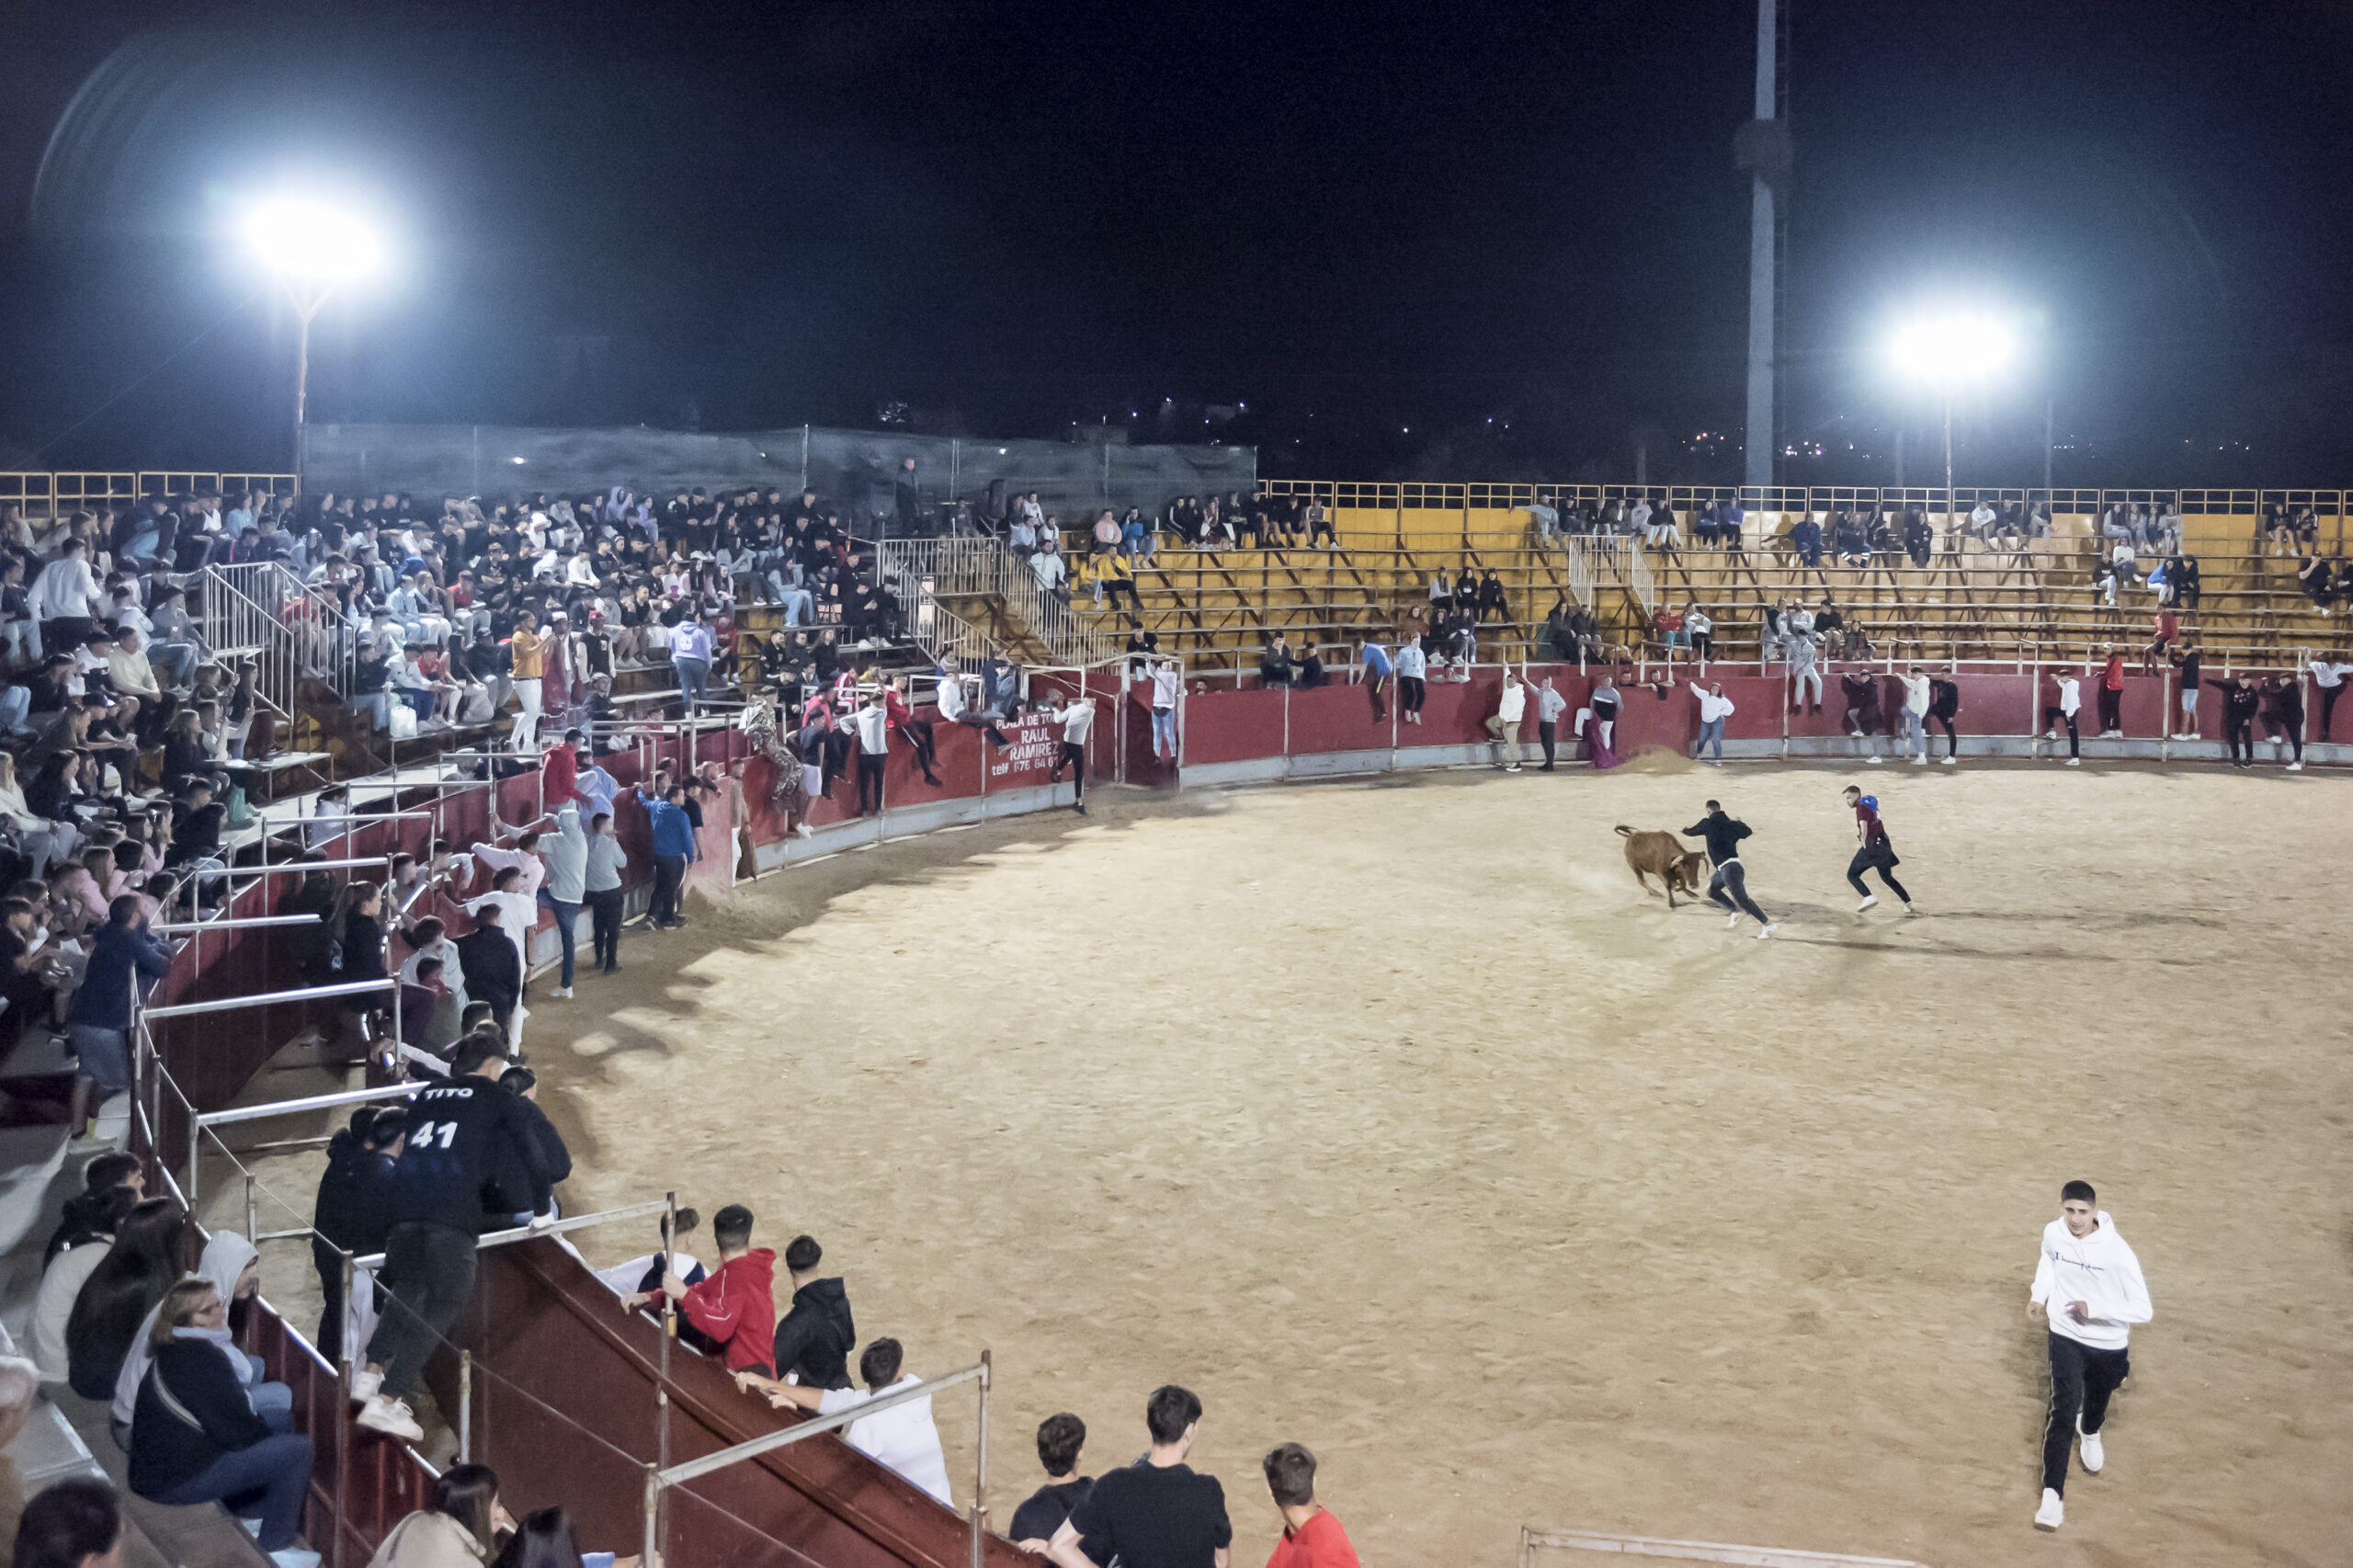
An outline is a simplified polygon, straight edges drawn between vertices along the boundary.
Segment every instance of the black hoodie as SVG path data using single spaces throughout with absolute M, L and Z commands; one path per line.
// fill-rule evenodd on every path
M 347 1127 L 334 1133 L 327 1149 L 328 1165 L 322 1177 L 315 1200 L 314 1225 L 321 1237 L 331 1245 L 363 1256 L 383 1250 L 385 1227 L 382 1187 L 394 1163 L 383 1151 L 368 1149 Z
M 829 1391 L 852 1387 L 846 1358 L 857 1342 L 852 1314 L 841 1278 L 827 1277 L 794 1290 L 790 1310 L 778 1324 L 773 1344 L 775 1375 L 779 1378 L 797 1373 L 800 1385 Z

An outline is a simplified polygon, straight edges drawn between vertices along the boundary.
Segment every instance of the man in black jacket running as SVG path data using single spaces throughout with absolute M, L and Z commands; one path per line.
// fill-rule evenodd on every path
M 1707 892 L 1710 899 L 1731 911 L 1727 926 L 1735 926 L 1743 912 L 1754 916 L 1760 924 L 1759 940 L 1769 937 L 1775 928 L 1749 896 L 1745 889 L 1745 869 L 1738 857 L 1738 843 L 1752 835 L 1746 824 L 1729 817 L 1716 800 L 1706 801 L 1708 814 L 1698 824 L 1682 831 L 1688 836 L 1701 836 L 1715 869 Z
M 520 1175 L 534 1227 L 554 1219 L 550 1173 L 529 1111 L 498 1080 L 507 1065 L 498 1041 L 478 1034 L 460 1045 L 449 1079 L 421 1091 L 411 1103 L 405 1144 L 384 1187 L 386 1233 L 384 1271 L 393 1294 L 366 1350 L 369 1369 L 353 1373 L 353 1396 L 365 1402 L 358 1424 L 415 1443 L 423 1434 L 405 1399 L 416 1390 L 432 1350 L 471 1295 L 487 1186 L 506 1168 Z

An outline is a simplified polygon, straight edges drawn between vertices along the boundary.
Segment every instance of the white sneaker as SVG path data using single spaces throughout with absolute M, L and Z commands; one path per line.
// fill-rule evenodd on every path
M 1760 930 L 1757 939 L 1762 940 L 1769 937 L 1777 928 L 1776 925 L 1768 922 Z
M 1875 906 L 1879 901 L 1876 894 L 1866 894 L 1857 907 L 1857 912 L 1860 913 Z
M 2056 738 L 2055 729 L 2050 729 L 2045 732 L 2042 738 L 2047 742 L 2055 742 Z
M 554 989 L 551 993 L 552 997 L 558 999 L 573 999 L 574 995 L 573 988 L 569 986 L 562 986 Z
M 1523 770 L 1521 765 L 1515 763 L 1506 767 L 1505 771 L 1511 773 L 1518 773 Z
M 2034 1516 L 2033 1523 L 2036 1528 L 2047 1531 L 2056 1531 L 2063 1522 L 2064 1515 L 2063 1502 L 2057 1491 L 2044 1487 L 2041 1495 L 2041 1502 Z
M 2080 1415 L 2076 1423 L 2079 1440 L 2079 1456 L 2084 1469 L 2089 1473 L 2097 1474 L 2104 1469 L 2104 1446 L 2100 1434 L 2082 1432 Z
M 271 1560 L 279 1568 L 319 1568 L 323 1557 L 317 1551 L 301 1548 L 283 1548 L 269 1553 Z
M 381 1388 L 382 1373 L 357 1368 L 351 1376 L 351 1398 L 355 1404 L 365 1405 L 376 1397 Z
M 1946 766 L 1955 766 L 1957 763 L 1957 757 L 1949 754 L 1946 758 L 1942 759 L 1942 763 Z
M 1742 917 L 1741 914 L 1736 911 L 1728 915 L 1727 929 L 1736 927 Z
M 422 1442 L 425 1434 L 405 1402 L 380 1395 L 369 1403 L 357 1418 L 357 1424 L 365 1428 L 412 1442 Z
M 1881 759 L 1878 755 L 1872 755 L 1866 759 L 1870 766 L 1877 766 L 1881 765 Z
M 2071 757 L 2066 761 L 2066 767 L 2080 767 L 2080 757 Z
M 1915 904 L 1907 901 L 1904 907 L 1904 913 L 1905 916 L 1911 916 L 1920 913 Z
M 1923 755 L 1912 757 L 1912 766 L 1927 766 L 1928 761 L 1927 756 Z
M 2300 771 L 2303 769 L 2303 765 L 2300 760 L 2290 763 L 2285 771 Z

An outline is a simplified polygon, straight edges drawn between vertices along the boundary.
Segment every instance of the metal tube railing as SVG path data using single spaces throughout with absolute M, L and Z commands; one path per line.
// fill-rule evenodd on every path
M 859 1420 L 919 1398 L 927 1398 L 946 1389 L 987 1377 L 990 1364 L 985 1359 L 948 1375 L 881 1395 L 830 1415 L 813 1415 L 785 1428 L 654 1472 L 654 1479 L 664 1488 L 684 1483 L 738 1462 L 839 1429 Z
M 399 983 L 392 977 L 376 980 L 348 983 L 145 1009 L 143 1017 L 148 1020 L 197 1016 L 291 1002 L 338 997 L 394 989 Z
M 198 1129 L 204 1129 L 383 1099 L 404 1097 L 415 1095 L 426 1085 L 412 1083 L 347 1091 L 340 1091 L 294 1099 L 196 1114 L 193 1123 Z
M 557 1220 L 543 1226 L 525 1226 L 484 1233 L 477 1238 L 477 1250 L 487 1250 L 540 1238 L 563 1234 L 577 1230 L 668 1210 L 667 1199 L 633 1205 L 574 1218 Z M 381 1267 L 385 1256 L 380 1253 L 359 1256 L 355 1260 L 358 1267 Z

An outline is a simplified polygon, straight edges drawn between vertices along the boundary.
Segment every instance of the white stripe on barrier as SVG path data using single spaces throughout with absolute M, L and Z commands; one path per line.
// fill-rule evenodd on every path
M 1532 1550 L 1541 1548 L 1586 1551 L 1685 1561 L 1745 1565 L 1749 1568 L 1926 1568 L 1913 1561 L 1708 1542 L 1613 1535 L 1582 1531 L 1540 1531 L 1523 1529 L 1521 1557 L 1525 1564 Z

